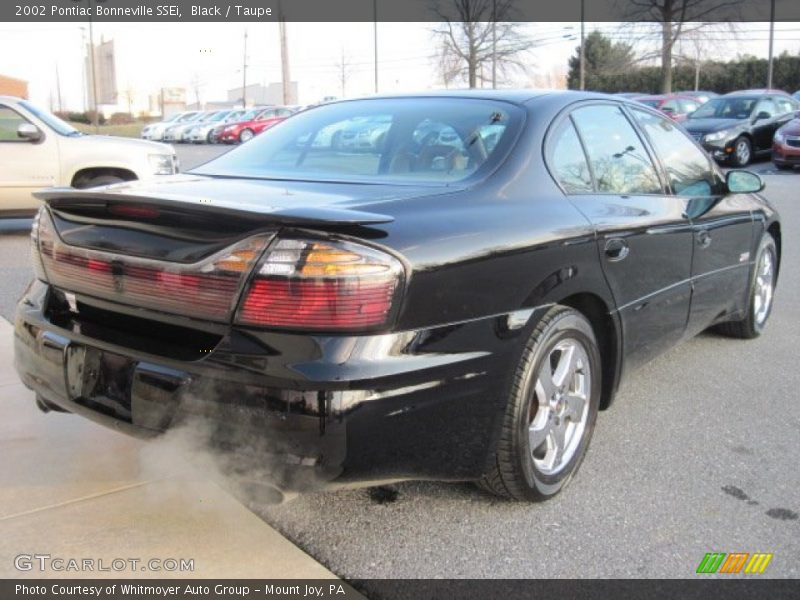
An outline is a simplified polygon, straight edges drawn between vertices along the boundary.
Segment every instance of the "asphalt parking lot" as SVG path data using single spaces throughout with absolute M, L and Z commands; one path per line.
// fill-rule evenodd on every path
M 800 442 L 800 377 L 796 365 L 796 341 L 800 332 L 800 253 L 794 239 L 800 227 L 800 172 L 779 174 L 765 161 L 752 167 L 766 177 L 768 195 L 783 217 L 783 261 L 772 320 L 764 337 L 745 342 L 706 333 L 653 361 L 628 379 L 611 410 L 600 414 L 591 448 L 578 476 L 556 500 L 536 505 L 498 501 L 469 485 L 409 482 L 393 486 L 388 491 L 352 490 L 309 495 L 275 507 L 254 500 L 250 508 L 339 576 L 350 579 L 463 577 L 520 578 L 575 577 L 691 577 L 706 552 L 774 552 L 766 577 L 800 577 L 800 470 L 797 465 Z M 30 221 L 0 222 L 0 314 L 8 319 L 30 276 L 27 244 Z M 227 148 L 180 146 L 178 152 L 184 170 Z

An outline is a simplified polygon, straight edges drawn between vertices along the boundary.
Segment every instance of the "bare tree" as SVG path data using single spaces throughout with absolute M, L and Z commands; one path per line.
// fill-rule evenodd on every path
M 673 49 L 680 38 L 687 33 L 701 29 L 710 25 L 709 20 L 720 21 L 731 21 L 745 0 L 622 0 L 625 6 L 624 15 L 628 21 L 650 21 L 655 22 L 660 31 L 660 54 L 662 74 L 662 93 L 672 92 L 672 69 Z
M 353 63 L 348 55 L 345 54 L 344 46 L 343 48 L 342 46 L 340 59 L 335 64 L 340 79 L 341 93 L 342 98 L 346 97 L 346 83 L 348 78 L 352 72 L 353 68 Z
M 438 62 L 442 78 L 446 85 L 463 78 L 471 88 L 475 88 L 481 72 L 485 70 L 493 74 L 492 81 L 496 80 L 495 75 L 498 71 L 505 77 L 514 69 L 525 70 L 523 55 L 535 45 L 521 30 L 521 23 L 506 21 L 512 18 L 513 0 L 439 0 L 431 6 L 441 21 L 441 25 L 433 33 L 439 39 Z

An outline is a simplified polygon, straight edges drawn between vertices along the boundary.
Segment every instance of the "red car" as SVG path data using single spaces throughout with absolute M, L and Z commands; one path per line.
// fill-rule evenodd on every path
M 294 110 L 284 107 L 271 107 L 263 110 L 250 120 L 240 122 L 232 123 L 223 128 L 219 135 L 219 141 L 229 144 L 236 143 L 244 143 L 275 124 L 283 120 L 292 114 Z
M 774 165 L 779 169 L 791 169 L 796 166 L 800 166 L 800 118 L 795 118 L 778 129 L 774 135 L 772 150 L 772 160 Z
M 695 111 L 702 103 L 695 98 L 689 96 L 677 94 L 665 94 L 659 95 L 640 96 L 632 99 L 656 109 L 668 116 L 676 122 L 681 122 L 687 119 L 688 114 Z

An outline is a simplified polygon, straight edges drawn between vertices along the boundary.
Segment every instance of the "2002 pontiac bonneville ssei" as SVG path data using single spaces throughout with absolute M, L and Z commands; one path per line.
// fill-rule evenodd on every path
M 194 417 L 209 427 L 211 441 L 235 453 L 261 453 L 277 486 L 284 490 L 405 479 L 473 480 L 499 495 L 530 501 L 554 496 L 575 473 L 587 449 L 599 409 L 609 407 L 623 374 L 673 345 L 711 327 L 748 339 L 760 335 L 769 317 L 782 249 L 778 214 L 760 195 L 762 180 L 745 170 L 722 174 L 699 146 L 669 119 L 642 105 L 602 95 L 508 91 L 448 93 L 337 102 L 296 114 L 257 139 L 190 172 L 157 183 L 131 182 L 93 190 L 54 189 L 38 194 L 45 202 L 32 231 L 36 278 L 19 305 L 15 326 L 16 367 L 43 409 L 67 410 L 134 434 L 153 435 Z M 345 149 L 336 141 L 342 130 L 372 141 Z

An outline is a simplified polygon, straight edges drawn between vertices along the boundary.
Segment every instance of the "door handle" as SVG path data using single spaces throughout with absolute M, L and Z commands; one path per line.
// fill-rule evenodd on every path
M 710 246 L 712 239 L 710 234 L 707 230 L 703 229 L 703 230 L 698 231 L 696 235 L 696 239 L 698 244 L 701 248 L 706 248 Z
M 608 260 L 614 262 L 620 261 L 624 259 L 628 256 L 630 249 L 628 244 L 623 238 L 611 238 L 606 241 L 604 249 L 605 254 Z

